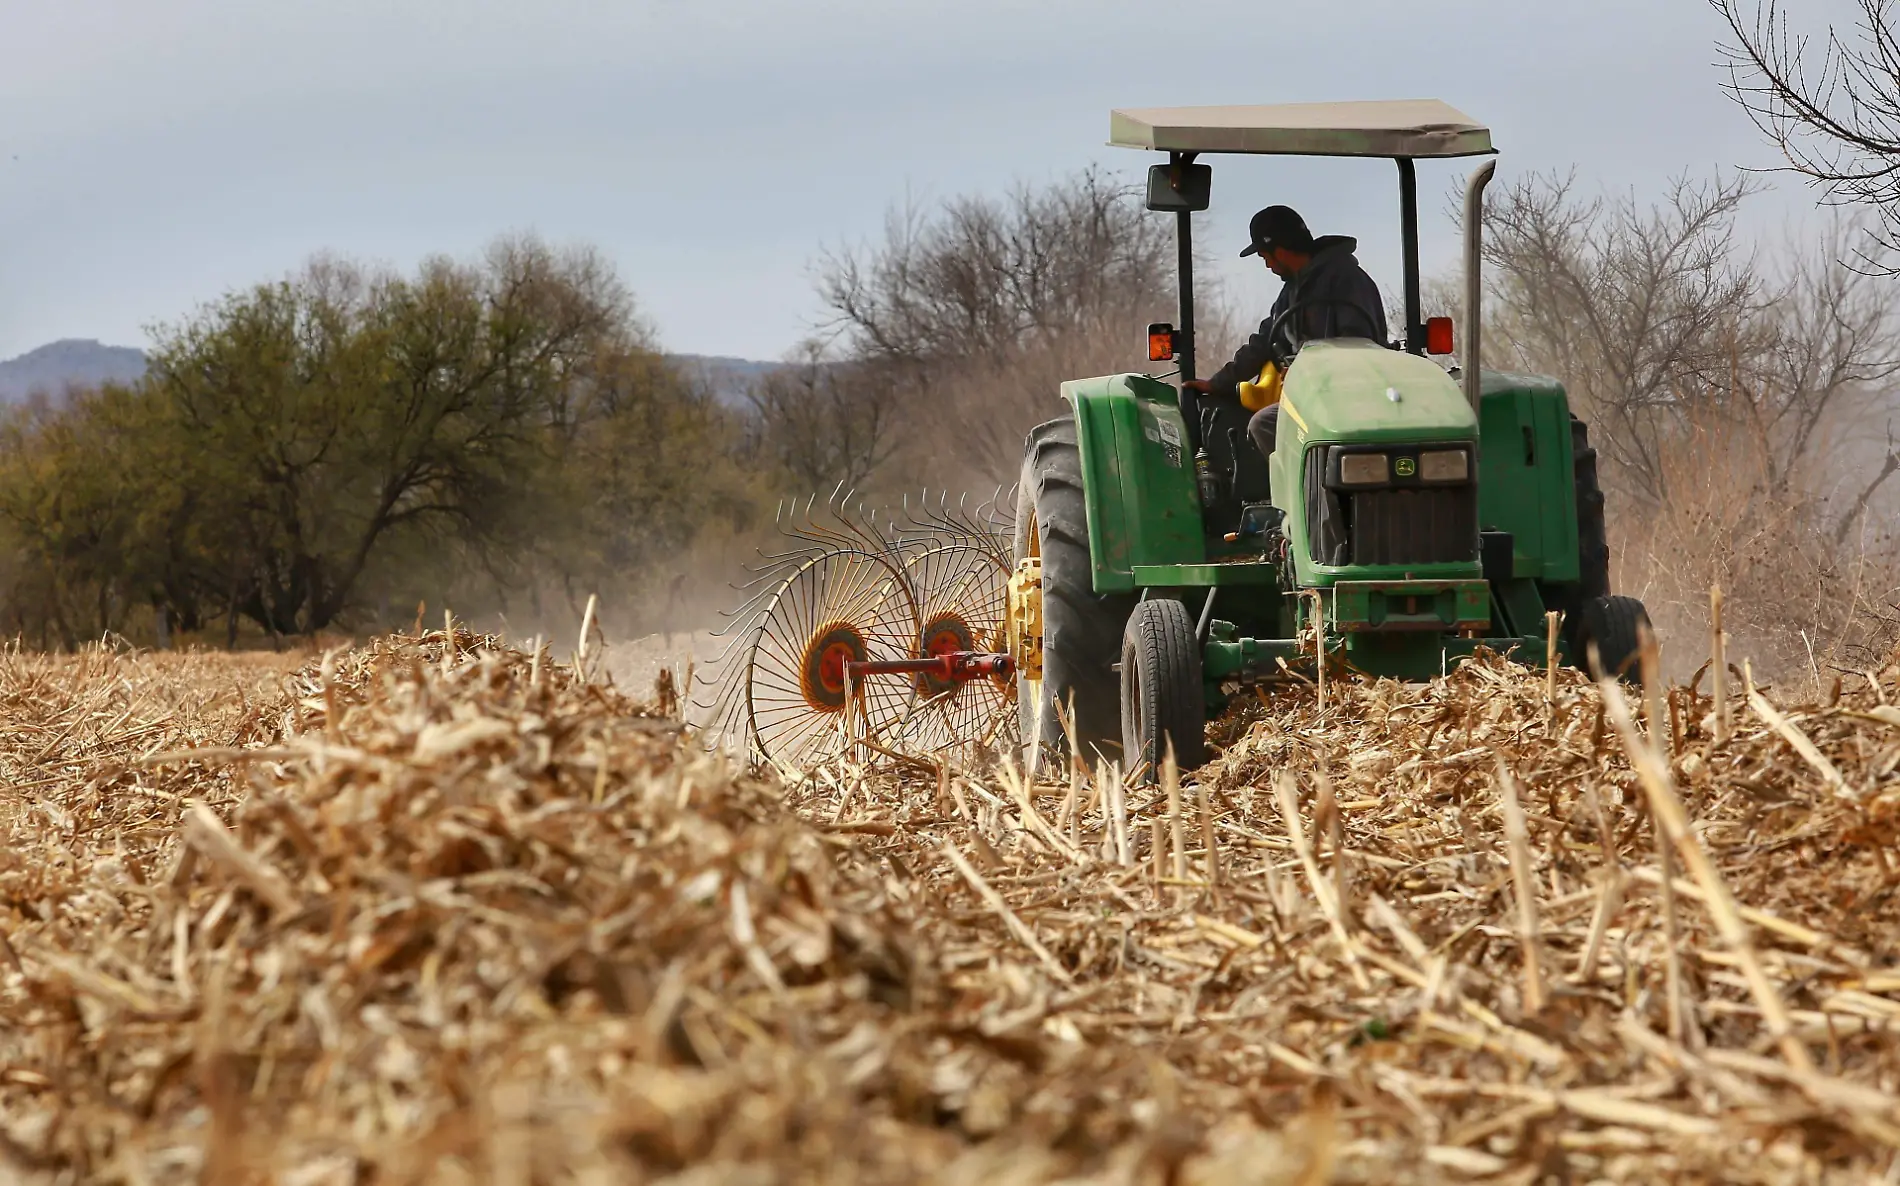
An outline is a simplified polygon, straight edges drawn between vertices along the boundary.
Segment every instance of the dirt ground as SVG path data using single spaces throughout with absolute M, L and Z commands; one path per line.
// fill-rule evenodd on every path
M 640 696 L 650 692 L 662 668 L 671 670 L 676 681 L 683 687 L 689 666 L 701 674 L 710 669 L 713 661 L 720 653 L 726 641 L 707 631 L 654 634 L 608 645 L 604 651 L 603 669 L 619 687 L 633 695 Z

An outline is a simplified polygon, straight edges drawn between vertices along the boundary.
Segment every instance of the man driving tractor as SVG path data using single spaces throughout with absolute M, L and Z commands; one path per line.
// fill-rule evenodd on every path
M 1288 206 L 1278 205 L 1259 210 L 1250 221 L 1250 243 L 1240 256 L 1258 255 L 1269 269 L 1285 283 L 1262 325 L 1224 366 L 1207 379 L 1187 382 L 1186 387 L 1215 395 L 1237 396 L 1240 382 L 1252 380 L 1275 355 L 1270 341 L 1277 331 L 1286 346 L 1318 339 L 1353 337 L 1385 343 L 1387 331 L 1382 298 L 1375 282 L 1356 261 L 1356 238 L 1333 235 L 1314 238 L 1300 215 Z M 1248 435 L 1263 455 L 1270 457 L 1274 449 L 1278 407 L 1277 401 L 1256 412 L 1248 423 Z M 1296 316 L 1280 322 L 1289 309 L 1298 307 Z

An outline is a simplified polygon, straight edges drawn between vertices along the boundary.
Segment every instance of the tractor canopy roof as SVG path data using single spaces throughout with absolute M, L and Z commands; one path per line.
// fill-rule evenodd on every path
M 1110 146 L 1177 152 L 1404 158 L 1453 158 L 1493 153 L 1489 129 L 1440 100 L 1427 99 L 1301 104 L 1132 109 L 1111 111 Z

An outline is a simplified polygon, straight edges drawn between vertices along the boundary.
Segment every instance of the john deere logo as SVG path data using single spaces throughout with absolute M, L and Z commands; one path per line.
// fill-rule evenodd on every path
M 1395 460 L 1394 470 L 1397 477 L 1409 478 L 1415 475 L 1417 464 L 1415 458 L 1401 457 Z

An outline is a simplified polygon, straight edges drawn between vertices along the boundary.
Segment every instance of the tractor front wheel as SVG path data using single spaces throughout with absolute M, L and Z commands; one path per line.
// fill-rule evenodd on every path
M 1582 604 L 1576 629 L 1577 661 L 1595 676 L 1600 672 L 1633 683 L 1641 681 L 1640 661 L 1641 637 L 1644 627 L 1653 630 L 1643 602 L 1633 597 L 1613 595 L 1591 598 Z M 1598 668 L 1589 669 L 1591 645 L 1596 648 Z
M 1121 718 L 1125 764 L 1132 771 L 1145 765 L 1146 777 L 1152 781 L 1171 745 L 1178 768 L 1185 771 L 1202 765 L 1206 759 L 1204 727 L 1206 718 L 1202 665 L 1193 621 L 1182 602 L 1170 599 L 1151 599 L 1136 605 L 1123 635 L 1121 663 Z

